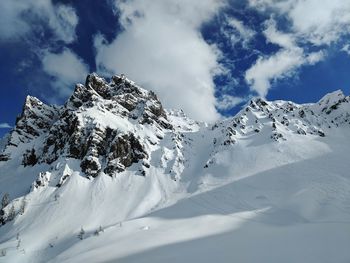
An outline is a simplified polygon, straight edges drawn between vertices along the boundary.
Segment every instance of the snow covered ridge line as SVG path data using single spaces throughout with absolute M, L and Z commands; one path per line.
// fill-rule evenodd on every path
M 110 83 L 94 73 L 87 76 L 85 85 L 77 84 L 73 94 L 63 106 L 59 107 L 46 105 L 35 97 L 28 96 L 25 102 L 21 116 L 17 118 L 16 125 L 10 135 L 0 156 L 0 161 L 5 162 L 11 159 L 20 159 L 23 166 L 32 166 L 43 163 L 52 164 L 60 158 L 71 158 L 81 160 L 81 170 L 88 176 L 95 177 L 101 172 L 111 175 L 121 172 L 135 163 L 142 162 L 139 171 L 144 176 L 150 165 L 150 154 L 163 138 L 165 133 L 181 134 L 181 125 L 176 128 L 175 118 L 170 118 L 156 95 L 151 91 L 147 91 L 141 88 L 124 76 L 113 76 Z M 269 128 L 271 132 L 269 137 L 277 141 L 285 140 L 285 133 L 309 134 L 325 136 L 327 130 L 350 122 L 349 111 L 349 96 L 345 96 L 341 91 L 335 91 L 321 99 L 318 103 L 301 105 L 286 101 L 267 102 L 260 98 L 252 100 L 234 117 L 213 124 L 212 129 L 224 126 L 226 134 L 215 140 L 214 145 L 218 141 L 225 145 L 234 144 L 240 135 L 246 135 L 252 132 L 258 133 L 263 129 Z
M 270 102 L 259 98 L 251 100 L 236 116 L 208 124 L 192 120 L 181 111 L 165 110 L 157 96 L 153 92 L 142 89 L 123 76 L 115 76 L 108 82 L 94 73 L 87 77 L 85 85 L 78 84 L 70 98 L 61 106 L 50 106 L 29 95 L 14 129 L 0 144 L 0 230 L 0 261 L 9 262 L 131 262 L 159 262 L 164 262 L 169 254 L 176 253 L 169 262 L 187 262 L 191 259 L 176 260 L 179 256 L 194 257 L 192 261 L 225 262 L 281 262 L 287 258 L 294 262 L 300 262 L 307 258 L 312 262 L 344 262 L 350 259 L 348 252 L 349 237 L 344 229 L 350 223 L 350 185 L 348 157 L 350 126 L 350 98 L 339 91 L 324 96 L 319 102 L 301 105 L 285 101 Z M 257 238 L 264 251 L 269 251 L 271 244 L 294 244 L 301 249 L 285 247 L 275 250 L 281 257 L 263 260 L 266 254 L 260 255 L 252 240 Z M 239 256 L 245 251 L 251 255 L 258 255 L 255 260 L 244 260 Z M 338 249 L 329 248 L 329 240 L 333 240 Z M 210 248 L 203 249 L 202 238 Z M 316 243 L 315 249 L 309 249 L 308 245 Z M 153 257 L 152 253 L 161 253 L 161 257 Z M 322 256 L 316 255 L 314 251 L 322 251 Z M 213 253 L 217 244 L 221 248 Z M 204 257 L 195 255 L 198 250 Z M 341 244 L 345 247 L 338 253 Z M 346 260 L 332 260 L 342 257 Z
M 35 97 L 27 96 L 22 113 L 17 119 L 15 127 L 9 136 L 0 156 L 0 166 L 21 166 L 26 171 L 38 169 L 35 180 L 30 183 L 31 190 L 46 186 L 61 187 L 73 173 L 77 172 L 89 179 L 105 174 L 114 177 L 129 170 L 137 175 L 147 176 L 155 169 L 162 169 L 162 173 L 170 175 L 171 180 L 180 181 L 192 154 L 193 136 L 201 135 L 204 139 L 212 141 L 211 150 L 200 165 L 204 170 L 210 168 L 215 162 L 216 154 L 235 145 L 248 138 L 255 137 L 277 143 L 287 140 L 292 136 L 316 136 L 324 137 L 335 128 L 350 125 L 350 98 L 339 91 L 328 94 L 317 103 L 300 105 L 291 102 L 281 101 L 269 102 L 259 98 L 251 100 L 236 116 L 209 125 L 191 120 L 181 111 L 166 111 L 155 93 L 143 89 L 123 76 L 113 76 L 109 83 L 94 73 L 87 76 L 85 85 L 77 84 L 72 95 L 64 105 L 59 107 L 46 105 Z M 9 207 L 2 209 L 2 222 L 8 221 L 11 217 Z

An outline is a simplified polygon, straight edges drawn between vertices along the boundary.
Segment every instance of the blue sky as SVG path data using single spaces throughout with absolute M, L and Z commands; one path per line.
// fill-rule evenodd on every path
M 347 95 L 350 91 L 350 0 L 148 0 L 74 0 L 1 0 L 0 8 L 0 136 L 8 132 L 15 122 L 16 117 L 21 111 L 25 97 L 29 94 L 37 97 L 47 103 L 63 104 L 74 88 L 75 83 L 84 81 L 88 72 L 96 72 L 107 77 L 116 74 L 124 73 L 143 87 L 154 90 L 158 94 L 167 108 L 182 108 L 193 118 L 208 121 L 235 114 L 243 104 L 253 96 L 262 96 L 270 100 L 283 99 L 303 103 L 316 101 L 326 93 L 341 88 Z

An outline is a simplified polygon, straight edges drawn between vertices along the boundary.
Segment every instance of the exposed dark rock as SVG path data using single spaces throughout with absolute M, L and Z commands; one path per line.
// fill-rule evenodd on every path
M 5 161 L 11 160 L 10 159 L 10 158 L 9 154 L 0 154 L 0 162 Z
M 233 139 L 228 139 L 224 141 L 223 145 L 226 145 L 224 146 L 229 145 L 235 144 L 236 141 Z
M 136 137 L 131 133 L 120 136 L 117 137 L 112 144 L 109 151 L 108 158 L 107 168 L 105 170 L 106 173 L 110 174 L 115 171 L 121 171 L 130 166 L 134 163 L 136 163 L 140 160 L 149 158 L 142 145 Z
M 256 100 L 256 104 L 260 106 L 263 106 L 264 107 L 268 105 L 268 103 L 264 100 L 261 98 L 259 98 Z
M 275 141 L 279 141 L 280 139 L 285 140 L 283 137 L 284 136 L 280 133 L 275 132 L 271 135 L 271 139 L 274 139 Z
M 297 133 L 302 135 L 306 135 L 306 133 L 303 129 L 299 128 L 297 131 Z
M 94 177 L 98 175 L 101 170 L 101 166 L 99 161 L 98 158 L 92 156 L 88 156 L 82 160 L 81 165 L 80 165 L 83 172 L 89 176 L 90 176 Z
M 39 173 L 39 174 L 36 180 L 32 185 L 32 188 L 35 189 L 48 185 L 49 181 L 48 173 Z
M 321 137 L 325 137 L 325 133 L 319 130 L 318 133 L 319 136 Z
M 38 158 L 35 153 L 35 151 L 33 148 L 32 150 L 28 150 L 24 153 L 23 158 L 22 164 L 25 166 L 33 166 L 38 162 Z
M 69 177 L 71 175 L 68 174 L 66 174 L 61 177 L 59 183 L 55 186 L 57 187 L 61 187 Z
M 276 123 L 274 121 L 272 124 L 272 129 L 275 130 L 277 129 Z

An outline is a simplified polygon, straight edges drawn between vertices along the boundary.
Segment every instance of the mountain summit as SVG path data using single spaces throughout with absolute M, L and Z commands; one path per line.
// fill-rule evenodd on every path
M 234 234 L 225 237 L 229 242 L 236 243 L 233 225 L 242 224 L 240 239 L 244 241 L 251 233 L 246 224 L 258 231 L 269 232 L 277 240 L 285 232 L 278 232 L 281 225 L 288 226 L 285 231 L 306 231 L 309 235 L 322 234 L 336 238 L 323 227 L 331 221 L 336 232 L 342 230 L 345 222 L 350 222 L 350 182 L 348 160 L 350 125 L 350 97 L 338 91 L 326 95 L 319 102 L 301 105 L 287 101 L 269 101 L 259 98 L 251 99 L 236 116 L 210 124 L 191 120 L 182 111 L 166 110 L 154 92 L 143 89 L 124 76 L 113 76 L 109 82 L 95 74 L 89 74 L 84 85 L 77 84 L 73 93 L 63 106 L 50 106 L 31 96 L 27 96 L 21 115 L 17 118 L 15 127 L 5 139 L 0 150 L 0 193 L 3 197 L 0 218 L 0 250 L 6 251 L 8 262 L 83 262 L 85 253 L 96 262 L 118 261 L 131 251 L 140 252 L 160 245 L 153 235 L 168 244 L 186 242 L 195 249 L 197 245 L 184 235 L 174 235 L 171 229 L 190 231 L 193 240 L 226 232 Z M 110 241 L 120 244 L 120 250 L 106 252 Z M 186 246 L 179 245 L 181 259 L 185 262 Z M 99 240 L 94 233 L 101 234 L 106 229 L 106 240 Z M 128 245 L 139 239 L 145 243 L 132 248 Z M 149 262 L 163 262 L 146 253 Z M 238 261 L 246 256 L 243 251 L 236 251 Z M 150 231 L 149 237 L 139 233 L 140 229 Z M 226 245 L 222 245 L 223 253 L 232 253 Z M 207 243 L 216 244 L 216 238 L 208 238 Z M 167 250 L 162 250 L 161 255 L 173 255 Z M 320 239 L 316 246 L 327 246 Z M 87 251 L 92 247 L 96 248 L 96 254 Z M 298 241 L 297 233 L 290 242 Z M 204 251 L 209 263 L 212 258 Z M 122 231 L 122 222 L 128 224 Z M 161 233 L 169 233 L 166 239 Z M 252 227 L 250 220 L 256 221 Z M 350 242 L 349 236 L 343 239 Z M 308 251 L 300 254 L 306 256 Z

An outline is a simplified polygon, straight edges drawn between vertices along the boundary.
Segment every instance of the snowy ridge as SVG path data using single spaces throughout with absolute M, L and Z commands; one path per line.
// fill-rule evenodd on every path
M 28 96 L 14 129 L 5 141 L 0 157 L 0 197 L 8 193 L 9 199 L 1 208 L 0 251 L 6 251 L 6 256 L 0 257 L 0 262 L 128 262 L 177 262 L 181 261 L 224 262 L 235 260 L 239 262 L 300 262 L 307 256 L 309 262 L 346 262 L 350 257 L 346 246 L 338 245 L 339 254 L 333 251 L 325 241 L 341 239 L 343 245 L 350 242 L 350 235 L 340 234 L 350 227 L 350 183 L 348 157 L 350 126 L 350 97 L 338 91 L 328 94 L 317 103 L 301 104 L 284 101 L 269 102 L 259 98 L 251 100 L 236 116 L 210 124 L 190 120 L 183 111 L 165 110 L 155 93 L 141 88 L 124 76 L 113 76 L 109 82 L 95 74 L 89 74 L 84 85 L 78 84 L 69 100 L 61 107 L 49 106 L 35 98 Z M 267 245 L 262 236 L 268 237 L 282 252 L 274 257 L 263 252 Z M 300 241 L 303 232 L 318 241 L 313 243 L 315 253 L 303 250 L 304 243 Z M 294 243 L 300 252 L 292 255 L 288 248 L 281 247 L 281 236 Z M 254 256 L 246 252 L 252 241 L 252 235 L 261 248 Z M 221 247 L 216 249 L 217 240 L 225 240 Z M 118 244 L 118 250 L 112 249 L 113 244 Z

